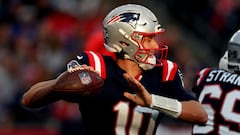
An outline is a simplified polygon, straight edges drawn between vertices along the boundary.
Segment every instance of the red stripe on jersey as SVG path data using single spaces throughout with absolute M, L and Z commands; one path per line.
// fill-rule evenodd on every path
M 84 52 L 87 54 L 89 61 L 89 66 L 92 66 L 95 70 L 95 63 L 93 55 L 89 54 L 91 53 L 87 51 Z
M 135 76 L 135 79 L 139 81 L 141 80 L 142 76 L 142 72 L 141 72 Z
M 167 74 L 166 74 L 168 71 L 167 60 L 164 60 L 163 63 L 163 73 L 162 77 L 163 83 L 166 79 Z
M 177 64 L 176 63 L 172 63 L 174 64 L 173 67 L 175 68 L 173 68 L 171 73 L 169 77 L 169 80 L 173 80 L 177 72 L 178 68 Z
M 178 68 L 177 64 L 172 62 L 168 60 L 164 60 L 163 63 L 163 74 L 162 78 L 163 82 L 171 80 L 173 80 L 175 76 L 178 69 Z
M 98 52 L 96 55 L 97 55 L 100 61 L 101 71 L 101 75 L 100 76 L 104 79 L 106 79 L 106 68 L 104 60 L 102 56 L 102 54 L 101 56 Z
M 94 69 L 95 70 L 100 73 L 100 76 L 104 79 L 106 79 L 106 69 L 103 57 L 98 53 L 97 53 L 90 51 L 84 51 L 87 55 L 89 59 L 89 66 L 92 66 Z
M 197 79 L 195 85 L 196 86 L 198 86 L 204 79 L 209 72 L 210 70 L 210 68 L 205 68 L 203 69 L 197 73 Z

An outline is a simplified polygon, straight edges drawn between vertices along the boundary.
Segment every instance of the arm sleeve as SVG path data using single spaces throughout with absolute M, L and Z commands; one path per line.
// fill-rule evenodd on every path
M 173 80 L 168 81 L 164 82 L 163 89 L 167 89 L 164 92 L 164 94 L 168 97 L 176 99 L 180 101 L 185 101 L 194 100 L 198 101 L 197 100 L 194 96 L 187 92 L 187 90 L 185 90 L 183 86 L 182 77 L 179 71 L 175 76 Z

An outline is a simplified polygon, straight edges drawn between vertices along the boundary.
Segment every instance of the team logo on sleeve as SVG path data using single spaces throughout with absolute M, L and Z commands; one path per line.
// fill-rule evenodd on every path
M 82 84 L 87 85 L 91 83 L 92 81 L 92 80 L 89 73 L 88 72 L 84 72 L 84 71 L 78 74 L 80 81 L 81 79 Z
M 75 60 L 70 61 L 67 65 L 67 71 L 69 72 L 73 72 L 77 70 L 82 70 L 83 69 L 81 65 Z

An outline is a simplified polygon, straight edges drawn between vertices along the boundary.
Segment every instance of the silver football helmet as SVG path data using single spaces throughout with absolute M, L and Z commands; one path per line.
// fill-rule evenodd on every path
M 143 6 L 134 4 L 127 4 L 118 7 L 112 10 L 105 18 L 103 22 L 104 32 L 104 45 L 107 50 L 111 52 L 119 53 L 124 59 L 129 59 L 134 61 L 139 64 L 142 69 L 147 70 L 152 69 L 154 66 L 163 64 L 161 62 L 162 59 L 166 59 L 167 55 L 168 47 L 166 46 L 161 46 L 157 49 L 152 49 L 159 56 L 158 58 L 156 54 L 148 53 L 153 51 L 144 48 L 143 43 L 144 42 L 143 37 L 146 36 L 154 35 L 162 33 L 165 31 L 158 22 L 156 17 L 150 10 Z
M 219 68 L 225 69 L 226 70 L 232 72 L 240 71 L 240 30 L 238 30 L 238 31 L 234 33 L 234 34 L 231 38 L 228 43 L 228 48 L 223 57 L 220 59 L 219 64 Z

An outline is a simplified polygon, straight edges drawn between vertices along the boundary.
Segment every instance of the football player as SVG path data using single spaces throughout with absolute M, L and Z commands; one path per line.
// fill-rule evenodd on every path
M 202 103 L 208 114 L 208 120 L 206 125 L 194 125 L 193 130 L 193 135 L 240 135 L 240 77 L 239 73 L 240 69 L 240 29 L 231 37 L 228 44 L 228 48 L 224 55 L 219 62 L 219 68 L 207 68 L 200 70 L 197 74 L 197 76 L 193 90 L 201 103 Z
M 85 134 L 90 135 L 150 135 L 155 134 L 161 117 L 166 114 L 172 117 L 195 123 L 205 123 L 207 120 L 207 115 L 201 104 L 192 96 L 188 94 L 183 87 L 181 77 L 179 73 L 177 64 L 166 59 L 167 55 L 168 47 L 163 45 L 159 46 L 154 37 L 164 32 L 156 17 L 150 10 L 143 6 L 134 4 L 125 4 L 114 9 L 107 15 L 103 21 L 104 35 L 104 45 L 107 50 L 116 54 L 116 59 L 105 55 L 90 51 L 82 52 L 67 65 L 78 65 L 88 69 L 96 71 L 101 77 L 105 79 L 104 86 L 98 95 L 94 96 L 79 96 L 78 102 L 84 126 Z M 22 104 L 28 107 L 35 108 L 58 100 L 63 98 L 53 89 L 56 79 L 40 82 L 34 85 L 23 95 Z

